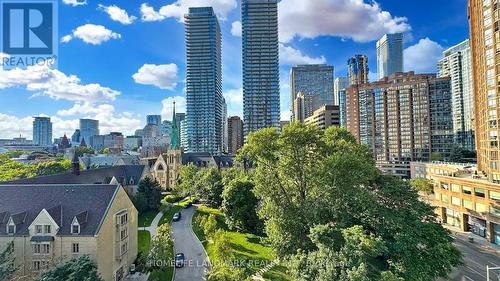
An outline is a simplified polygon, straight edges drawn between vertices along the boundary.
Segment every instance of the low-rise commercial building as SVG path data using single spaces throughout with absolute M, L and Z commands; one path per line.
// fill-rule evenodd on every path
M 411 172 L 412 178 L 426 178 L 431 180 L 434 185 L 434 194 L 430 203 L 436 207 L 436 213 L 443 223 L 461 230 L 470 232 L 486 239 L 492 243 L 500 245 L 500 185 L 489 181 L 473 164 L 438 163 L 411 162 Z
M 309 124 L 314 125 L 318 127 L 323 131 L 329 127 L 334 126 L 340 127 L 339 112 L 339 106 L 329 105 L 325 105 L 314 111 L 312 115 L 305 119 L 305 124 Z

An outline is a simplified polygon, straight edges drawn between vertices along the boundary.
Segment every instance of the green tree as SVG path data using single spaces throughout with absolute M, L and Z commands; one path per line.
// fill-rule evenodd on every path
M 415 179 L 411 179 L 410 182 L 411 187 L 418 191 L 422 192 L 428 195 L 433 193 L 434 189 L 432 182 L 428 179 L 422 178 L 413 178 Z
M 159 184 L 156 180 L 154 180 L 149 177 L 146 177 L 140 181 L 138 185 L 138 194 L 135 196 L 142 195 L 146 199 L 147 205 L 149 210 L 158 210 L 161 204 L 162 197 L 161 196 L 161 188 Z
M 317 250 L 317 246 L 311 238 L 310 234 L 312 227 L 333 223 L 340 229 L 347 229 L 359 225 L 376 237 L 380 237 L 387 246 L 387 252 L 377 257 L 378 263 L 386 266 L 380 271 L 389 270 L 396 276 L 409 280 L 431 280 L 445 275 L 462 260 L 460 253 L 453 245 L 448 232 L 436 222 L 432 207 L 420 201 L 417 192 L 406 183 L 394 177 L 382 176 L 376 168 L 372 154 L 365 146 L 358 144 L 353 136 L 343 129 L 333 127 L 329 128 L 323 133 L 316 128 L 298 123 L 292 123 L 279 134 L 273 129 L 265 129 L 249 135 L 247 144 L 241 151 L 239 158 L 245 158 L 256 164 L 254 176 L 255 192 L 261 203 L 259 215 L 265 222 L 265 230 L 271 244 L 278 256 L 283 258 L 301 251 L 306 254 Z M 352 271 L 363 275 L 363 267 L 356 268 Z M 365 264 L 369 274 L 371 264 Z
M 220 207 L 222 203 L 222 194 L 223 190 L 222 177 L 220 172 L 215 168 L 206 168 L 198 171 L 197 191 L 197 195 L 199 198 L 204 200 L 207 205 L 211 207 L 216 208 Z
M 437 152 L 432 152 L 430 156 L 430 161 L 443 161 L 443 157 L 441 153 Z
M 217 226 L 217 222 L 216 217 L 214 214 L 211 214 L 207 216 L 203 216 L 203 217 L 201 220 L 200 224 L 206 237 L 213 238 L 218 228 Z
M 474 151 L 470 151 L 463 148 L 457 145 L 455 145 L 451 148 L 450 152 L 449 161 L 457 163 L 463 163 L 470 162 L 471 159 L 476 158 L 476 154 Z
M 157 235 L 153 241 L 151 241 L 151 249 L 148 256 L 149 268 L 152 269 L 164 269 L 163 266 L 168 264 L 169 261 L 173 260 L 173 240 L 172 229 L 169 224 L 163 224 L 158 227 L 157 231 Z
M 107 148 L 102 148 L 99 153 L 102 154 L 109 154 L 110 153 L 110 149 L 106 147 Z
M 257 214 L 258 199 L 253 192 L 254 184 L 246 177 L 240 177 L 232 180 L 226 184 L 222 196 L 223 198 L 221 210 L 225 217 L 226 223 L 230 228 L 243 232 L 248 232 L 259 233 L 262 229 L 262 223 Z
M 95 154 L 95 149 L 89 147 L 85 147 L 77 146 L 79 147 L 75 147 L 75 152 L 78 157 L 82 157 L 85 154 Z
M 180 179 L 178 184 L 174 186 L 174 191 L 179 194 L 183 196 L 192 195 L 196 194 L 198 181 L 198 169 L 193 163 L 189 163 L 189 164 L 181 167 L 180 174 Z
M 9 244 L 8 242 L 6 249 L 2 252 L 0 254 L 0 280 L 8 280 L 15 274 L 16 270 L 14 263 L 15 258 L 14 255 L 14 242 L 10 242 Z
M 76 258 L 52 268 L 45 272 L 38 278 L 35 280 L 40 281 L 58 281 L 62 280 L 69 281 L 102 281 L 103 279 L 99 276 L 95 262 L 91 260 L 88 256 L 81 256 L 83 257 Z
M 33 167 L 32 165 L 33 172 L 35 176 L 49 175 L 69 172 L 71 169 L 71 161 L 69 160 L 63 160 L 61 161 L 51 161 L 43 162 L 36 164 L 35 163 Z

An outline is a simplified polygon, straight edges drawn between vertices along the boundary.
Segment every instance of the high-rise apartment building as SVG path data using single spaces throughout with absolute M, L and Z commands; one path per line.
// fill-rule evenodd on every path
M 368 60 L 367 56 L 358 54 L 348 60 L 348 77 L 350 85 L 358 85 L 368 83 L 369 79 L 368 78 L 369 73 Z
M 243 67 L 244 129 L 245 137 L 249 133 L 261 129 L 270 127 L 279 128 L 280 122 L 279 56 L 278 31 L 278 0 L 243 0 L 241 4 L 242 10 L 242 53 Z
M 80 132 L 80 143 L 83 139 L 88 146 L 93 147 L 92 138 L 94 136 L 95 136 L 99 135 L 99 122 L 98 120 L 88 119 L 81 119 L 79 120 Z
M 339 120 L 341 128 L 346 126 L 345 122 L 346 106 L 346 92 L 349 87 L 349 78 L 347 77 L 339 77 L 335 79 L 334 84 L 335 100 L 335 105 L 339 105 Z
M 229 141 L 228 136 L 229 138 L 229 134 L 228 129 L 229 131 L 228 124 L 227 108 L 227 104 L 224 98 L 223 100 L 223 108 L 222 121 L 223 127 L 222 140 L 223 140 L 222 147 L 223 148 L 222 151 L 223 153 L 227 153 L 229 144 L 228 143 Z
M 244 136 L 243 135 L 243 122 L 239 116 L 233 116 L 228 119 L 228 153 L 232 155 L 236 155 L 239 150 L 239 149 L 243 147 Z
M 453 120 L 454 143 L 470 151 L 475 151 L 474 138 L 474 117 L 473 100 L 472 65 L 471 51 L 470 47 L 469 40 L 466 40 L 444 51 L 443 57 L 438 64 L 438 77 L 450 77 L 451 81 Z
M 161 115 L 147 115 L 147 125 L 155 125 L 160 127 L 162 123 L 162 120 Z
M 340 91 L 349 87 L 349 78 L 347 77 L 337 77 L 334 81 L 334 105 L 340 105 L 341 101 L 340 100 Z
M 207 152 L 215 154 L 222 152 L 223 136 L 223 116 L 222 76 L 221 55 L 221 33 L 217 17 L 211 7 L 201 7 L 199 8 L 190 8 L 188 13 L 185 17 L 186 47 L 187 57 L 186 88 L 186 100 L 187 146 L 185 149 L 192 152 Z
M 324 105 L 334 105 L 334 68 L 335 67 L 323 64 L 321 65 L 299 65 L 291 68 L 290 75 L 291 101 L 293 105 L 300 92 L 301 93 L 306 96 L 316 97 L 314 99 L 316 104 L 312 105 L 312 111 L 313 111 Z M 312 112 L 303 117 L 304 119 L 310 116 Z M 294 113 L 294 121 L 296 117 Z
M 33 126 L 33 145 L 47 146 L 51 146 L 52 144 L 52 125 L 50 117 L 34 117 Z
M 440 156 L 444 159 L 448 157 L 453 139 L 452 135 L 450 78 L 438 78 L 434 75 L 417 75 L 412 72 L 407 73 L 399 73 L 376 82 L 362 85 L 353 85 L 348 90 L 346 124 L 349 131 L 354 134 L 361 144 L 367 145 L 373 152 L 379 168 L 385 171 L 404 177 L 410 177 L 409 161 L 428 161 L 433 153 L 436 157 Z
M 320 103 L 319 101 L 320 97 L 316 95 L 310 95 L 299 92 L 296 96 L 292 103 L 292 120 L 297 121 L 303 123 L 307 117 L 311 116 L 318 107 L 320 107 Z
M 399 72 L 403 72 L 403 33 L 396 33 L 394 34 L 386 34 L 376 43 L 377 51 L 377 66 L 378 78 L 379 80 L 385 77 L 387 77 Z

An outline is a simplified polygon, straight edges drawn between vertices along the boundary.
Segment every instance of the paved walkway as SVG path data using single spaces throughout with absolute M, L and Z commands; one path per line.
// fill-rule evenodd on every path
M 209 261 L 203 246 L 194 233 L 192 229 L 192 221 L 193 215 L 196 209 L 196 205 L 190 208 L 181 210 L 182 216 L 180 221 L 172 222 L 172 226 L 173 232 L 175 253 L 184 253 L 185 257 L 185 267 L 176 269 L 174 281 L 202 281 L 206 280 L 206 274 L 208 270 Z
M 151 240 L 154 240 L 156 236 L 157 232 L 158 225 L 160 221 L 163 216 L 163 212 L 160 211 L 155 217 L 149 227 L 139 227 L 138 230 L 140 230 L 149 231 L 151 238 Z

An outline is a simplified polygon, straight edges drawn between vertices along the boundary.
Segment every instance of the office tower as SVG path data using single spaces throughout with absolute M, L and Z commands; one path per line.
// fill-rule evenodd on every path
M 349 86 L 349 78 L 347 77 L 337 77 L 334 81 L 334 105 L 340 105 L 341 101 L 340 100 L 340 91 L 343 89 L 347 89 Z
M 160 126 L 160 134 L 161 136 L 170 137 L 171 133 L 172 125 L 173 125 L 171 121 L 167 120 L 163 120 Z
M 377 82 L 351 86 L 347 91 L 346 100 L 347 107 L 346 122 L 348 130 L 363 144 L 368 146 L 374 154 L 378 167 L 384 171 L 406 178 L 410 176 L 410 161 L 429 161 L 432 155 L 446 159 L 449 155 L 453 139 L 452 126 L 450 78 L 438 78 L 434 75 L 417 75 L 412 72 L 407 73 L 398 73 Z
M 244 147 L 243 146 L 244 137 L 243 132 L 243 122 L 239 116 L 233 116 L 228 119 L 228 153 L 232 155 L 236 155 L 240 148 Z
M 80 141 L 80 130 L 78 129 L 76 129 L 71 138 L 71 142 L 74 143 L 79 143 Z
M 468 39 L 443 52 L 443 57 L 438 64 L 438 77 L 450 77 L 451 79 L 453 118 L 454 143 L 459 146 L 470 151 L 475 151 L 474 136 L 474 122 L 472 72 L 472 61 L 469 41 Z
M 403 72 L 403 33 L 396 33 L 394 34 L 386 34 L 376 43 L 377 51 L 377 62 L 378 80 L 390 76 L 398 72 Z
M 161 115 L 147 115 L 147 125 L 155 125 L 160 127 L 162 122 L 162 120 Z
M 80 119 L 79 124 L 80 122 L 80 141 L 81 143 L 83 139 L 84 140 L 87 146 L 93 147 L 92 139 L 92 135 L 93 136 L 99 135 L 99 122 L 98 120 L 88 119 Z
M 51 146 L 52 144 L 52 126 L 51 119 L 48 117 L 34 117 L 33 126 L 33 143 L 34 145 L 45 146 Z
M 290 75 L 291 101 L 293 105 L 299 93 L 303 93 L 304 95 L 318 97 L 315 99 L 316 104 L 312 105 L 312 111 L 313 111 L 324 105 L 334 105 L 334 68 L 335 67 L 323 64 L 321 65 L 299 65 L 291 68 Z M 312 112 L 309 112 L 304 118 L 309 117 Z
M 304 123 L 308 125 L 312 125 L 316 126 L 321 130 L 325 130 L 330 127 L 333 126 L 339 127 L 340 124 L 339 119 L 339 106 L 331 105 L 325 105 L 314 111 L 312 115 L 305 119 Z
M 241 5 L 242 7 L 242 50 L 243 64 L 244 132 L 245 136 L 254 131 L 261 129 L 270 127 L 279 128 L 280 114 L 279 64 L 278 25 L 278 0 L 243 0 Z
M 223 152 L 226 153 L 228 152 L 228 146 L 229 138 L 228 140 L 229 135 L 228 130 L 228 122 L 227 109 L 227 105 L 225 101 L 225 99 L 223 99 L 223 112 L 222 117 L 223 117 L 222 121 L 223 125 L 223 142 L 222 146 L 223 148 Z
M 368 63 L 368 59 L 366 55 L 361 55 L 357 54 L 348 60 L 348 77 L 350 85 L 358 85 L 368 83 L 368 76 L 369 72 Z
M 186 95 L 187 107 L 186 115 L 187 127 L 187 145 L 186 150 L 193 152 L 207 152 L 215 154 L 222 152 L 223 132 L 222 116 L 223 112 L 222 80 L 221 57 L 221 33 L 217 17 L 211 7 L 203 7 L 201 8 L 190 8 L 189 13 L 185 17 L 187 63 L 186 83 L 187 89 Z
M 303 123 L 306 118 L 312 115 L 315 110 L 317 109 L 320 103 L 319 101 L 320 97 L 316 95 L 307 95 L 301 92 L 299 92 L 296 97 L 293 101 L 292 106 L 293 110 L 292 119 L 293 121 L 297 121 Z

